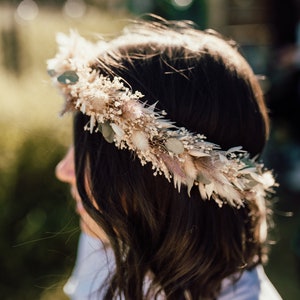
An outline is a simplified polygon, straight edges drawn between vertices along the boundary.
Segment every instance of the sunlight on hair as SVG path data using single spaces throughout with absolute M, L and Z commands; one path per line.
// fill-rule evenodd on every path
M 17 17 L 21 18 L 21 19 L 26 21 L 30 21 L 34 20 L 37 16 L 39 12 L 39 10 L 38 6 L 35 1 L 31 0 L 22 0 L 18 6 L 16 11 Z
M 86 5 L 84 1 L 82 0 L 67 0 L 63 8 L 63 11 L 66 16 L 73 18 L 82 18 L 86 11 Z

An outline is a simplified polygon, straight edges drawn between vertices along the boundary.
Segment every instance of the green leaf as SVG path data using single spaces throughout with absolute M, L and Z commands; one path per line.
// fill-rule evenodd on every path
M 48 75 L 51 77 L 52 77 L 56 75 L 56 71 L 54 69 L 51 69 L 47 70 Z
M 109 122 L 104 122 L 106 123 L 99 124 L 98 128 L 99 130 L 102 134 L 104 138 L 108 143 L 112 143 L 114 142 L 114 138 L 115 134 Z
M 242 158 L 241 160 L 245 165 L 245 167 L 241 169 L 251 168 L 255 168 L 256 166 L 255 162 L 248 158 Z
M 184 147 L 181 141 L 180 141 L 175 138 L 169 138 L 165 143 L 165 147 L 166 147 L 168 151 L 173 152 L 175 154 L 180 154 L 184 152 Z
M 78 80 L 79 78 L 76 72 L 74 71 L 66 71 L 57 78 L 58 82 L 65 84 L 75 84 Z

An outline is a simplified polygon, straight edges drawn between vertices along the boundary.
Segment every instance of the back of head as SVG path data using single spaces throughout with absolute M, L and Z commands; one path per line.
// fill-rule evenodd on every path
M 239 145 L 248 151 L 252 156 L 261 152 L 268 134 L 268 122 L 260 87 L 251 69 L 245 60 L 238 52 L 234 43 L 226 40 L 211 31 L 205 32 L 193 29 L 184 22 L 173 22 L 167 26 L 159 24 L 137 24 L 123 35 L 112 42 L 113 47 L 100 61 L 99 68 L 103 71 L 108 68 L 108 73 L 113 73 L 125 79 L 132 88 L 143 93 L 149 105 L 157 102 L 157 108 L 166 110 L 168 118 L 179 126 L 185 126 L 188 130 L 206 135 L 207 139 L 219 145 L 224 149 Z
M 154 176 L 150 163 L 143 166 L 132 151 L 125 149 L 121 150 L 109 143 L 99 134 L 92 134 L 82 129 L 90 118 L 79 112 L 75 117 L 74 127 L 77 185 L 86 208 L 108 235 L 115 253 L 117 268 L 107 293 L 108 300 L 118 293 L 125 295 L 126 299 L 142 299 L 145 295 L 144 279 L 149 275 L 151 282 L 149 293 L 162 291 L 169 299 L 185 299 L 187 293 L 194 299 L 216 297 L 223 279 L 261 262 L 265 240 L 261 228 L 265 224 L 266 204 L 254 201 L 238 208 L 227 205 L 220 207 L 216 202 L 202 199 L 196 187 L 192 188 L 189 196 L 184 186 L 179 193 L 164 176 Z M 268 132 L 268 119 L 260 88 L 251 69 L 232 43 L 226 41 L 215 33 L 196 30 L 185 22 L 161 23 L 139 23 L 127 28 L 123 35 L 109 42 L 109 47 L 89 66 L 110 78 L 119 77 L 134 91 L 141 91 L 148 106 L 156 103 L 156 109 L 166 112 L 166 118 L 179 127 L 183 127 L 191 132 L 204 134 L 210 142 L 220 145 L 225 150 L 240 145 L 253 156 L 262 152 Z

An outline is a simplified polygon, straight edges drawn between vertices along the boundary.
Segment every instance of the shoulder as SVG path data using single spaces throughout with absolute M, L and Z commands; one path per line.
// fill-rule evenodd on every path
M 230 278 L 226 278 L 222 283 L 221 292 L 217 300 L 271 300 L 280 300 L 282 299 L 266 275 L 262 266 L 260 265 L 249 271 L 245 271 L 237 282 L 233 283 L 233 280 Z
M 79 241 L 76 262 L 71 276 L 65 284 L 63 289 L 65 294 L 72 300 L 80 300 L 87 299 L 91 300 L 102 299 L 101 289 L 112 272 L 114 268 L 114 256 L 111 248 L 105 246 L 100 240 L 83 233 L 81 233 Z

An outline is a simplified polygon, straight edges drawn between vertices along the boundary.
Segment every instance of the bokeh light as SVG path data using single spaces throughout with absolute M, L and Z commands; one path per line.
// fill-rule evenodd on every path
M 87 9 L 85 2 L 82 0 L 67 0 L 63 8 L 63 11 L 66 16 L 73 18 L 79 18 L 83 17 L 86 11 L 86 7 Z
M 16 17 L 22 20 L 27 21 L 31 21 L 35 19 L 38 16 L 39 10 L 38 6 L 35 1 L 31 0 L 24 0 L 22 1 L 21 1 L 16 10 Z
M 190 7 L 193 2 L 193 0 L 172 0 L 173 5 L 177 8 L 180 9 L 186 9 Z
M 45 61 L 56 53 L 55 32 L 68 32 L 71 27 L 86 36 L 96 31 L 109 37 L 120 31 L 129 18 L 154 13 L 166 19 L 193 20 L 201 29 L 212 28 L 238 42 L 240 50 L 250 63 L 256 74 L 266 74 L 258 78 L 265 93 L 272 118 L 272 133 L 264 157 L 268 167 L 274 169 L 280 183 L 278 196 L 275 200 L 275 229 L 271 237 L 276 243 L 271 247 L 270 260 L 266 267 L 266 272 L 284 299 L 300 299 L 300 166 L 299 103 L 300 33 L 299 0 L 263 0 L 103 0 L 2 0 L 0 4 L 0 103 L 1 107 L 0 124 L 1 128 L 0 149 L 0 205 L 5 208 L 0 211 L 0 251 L 2 255 L 0 281 L 1 300 L 19 299 L 66 300 L 62 287 L 73 266 L 77 244 L 78 223 L 67 187 L 55 180 L 53 169 L 73 137 L 70 131 L 72 124 L 71 116 L 64 120 L 57 117 L 61 107 L 61 99 L 51 84 L 45 70 Z M 287 212 L 293 212 L 293 216 L 289 217 Z

